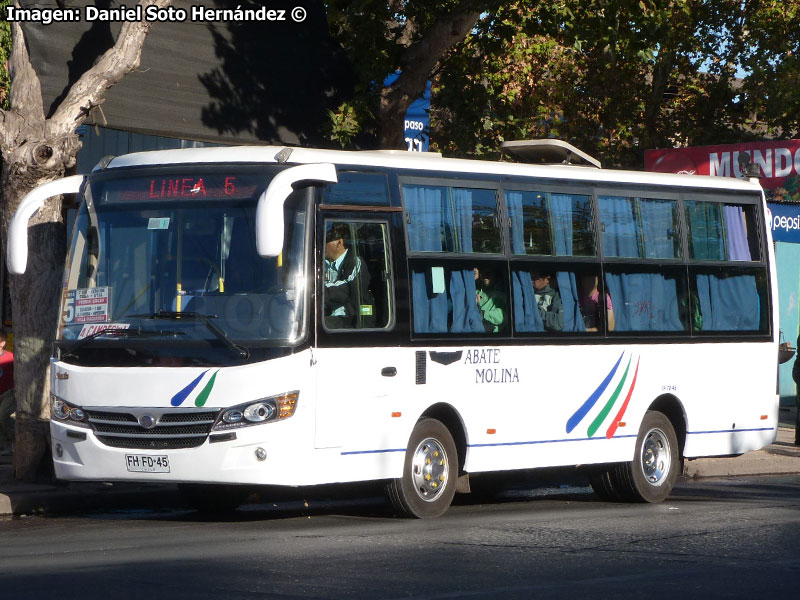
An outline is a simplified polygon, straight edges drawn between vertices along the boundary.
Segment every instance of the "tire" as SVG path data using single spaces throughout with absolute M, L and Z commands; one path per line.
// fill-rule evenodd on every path
M 390 481 L 386 487 L 387 496 L 400 516 L 415 518 L 431 518 L 440 516 L 446 512 L 454 497 L 459 466 L 459 459 L 454 441 L 448 429 L 440 421 L 426 417 L 417 423 L 413 430 L 408 443 L 402 477 Z
M 589 482 L 594 492 L 601 500 L 611 502 L 623 502 L 627 500 L 620 492 L 620 485 L 617 480 L 616 473 L 618 466 L 614 466 L 609 468 L 591 472 L 589 475 Z
M 618 502 L 635 502 L 658 503 L 666 499 L 670 493 L 682 468 L 678 447 L 677 437 L 670 421 L 664 414 L 657 411 L 648 411 L 643 419 L 636 442 L 633 462 L 612 465 L 605 469 L 590 474 L 590 483 L 595 493 L 603 500 Z
M 249 489 L 243 486 L 219 484 L 178 484 L 179 493 L 186 504 L 197 511 L 205 513 L 222 513 L 234 511 L 246 500 L 250 493 Z
M 678 477 L 681 467 L 677 437 L 670 421 L 664 414 L 656 411 L 648 411 L 643 419 L 636 442 L 636 448 L 633 461 L 624 465 L 617 471 L 622 493 L 631 501 L 653 503 L 661 502 L 668 497 Z

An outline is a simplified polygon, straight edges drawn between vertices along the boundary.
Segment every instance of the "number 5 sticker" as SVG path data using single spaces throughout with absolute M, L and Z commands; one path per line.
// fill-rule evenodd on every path
M 70 323 L 74 320 L 75 314 L 75 290 L 63 290 L 62 313 L 62 319 L 64 323 Z

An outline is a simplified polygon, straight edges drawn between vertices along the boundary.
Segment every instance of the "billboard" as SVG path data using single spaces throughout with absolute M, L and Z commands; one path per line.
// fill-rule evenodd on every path
M 649 150 L 645 151 L 645 169 L 649 171 L 672 173 L 735 177 L 744 177 L 743 166 L 749 159 L 758 166 L 761 176 L 760 182 L 765 191 L 769 200 L 777 202 L 800 202 L 800 140 L 785 140 L 764 142 L 745 142 L 737 144 Z

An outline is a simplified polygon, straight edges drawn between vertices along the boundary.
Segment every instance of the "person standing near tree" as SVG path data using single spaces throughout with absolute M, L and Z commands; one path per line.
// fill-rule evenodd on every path
M 8 335 L 6 330 L 0 326 L 0 455 L 12 455 L 15 436 L 14 431 L 14 422 L 11 416 L 15 411 L 14 382 L 14 357 L 12 353 L 6 350 Z

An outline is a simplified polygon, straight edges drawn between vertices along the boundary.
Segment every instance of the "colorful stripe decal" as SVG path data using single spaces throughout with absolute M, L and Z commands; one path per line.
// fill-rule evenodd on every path
M 216 371 L 212 376 L 208 383 L 205 387 L 200 393 L 195 400 L 195 405 L 198 407 L 202 407 L 206 402 L 215 382 L 218 371 Z
M 612 369 L 598 387 L 570 418 L 567 422 L 566 427 L 566 432 L 569 433 L 575 428 L 591 409 L 595 404 L 607 387 L 615 374 L 623 357 L 623 352 Z
M 184 401 L 199 383 L 208 371 L 208 369 L 202 373 L 188 385 L 181 390 L 172 397 L 171 402 L 172 406 L 176 407 L 181 405 Z
M 631 362 L 631 358 L 630 356 L 627 365 L 623 375 L 617 387 L 605 405 L 590 425 L 587 431 L 587 434 L 590 438 L 594 435 L 610 412 L 612 407 L 616 402 L 626 381 Z
M 640 357 L 638 358 L 631 386 L 626 397 L 619 411 L 612 422 L 606 433 L 606 438 L 609 439 L 614 436 L 630 401 L 637 379 L 639 367 Z

